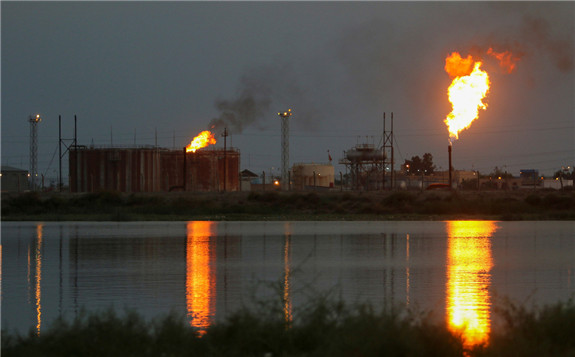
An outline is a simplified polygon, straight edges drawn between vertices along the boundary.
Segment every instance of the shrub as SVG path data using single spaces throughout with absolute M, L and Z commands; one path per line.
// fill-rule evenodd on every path
M 541 204 L 542 200 L 540 196 L 536 194 L 530 194 L 525 198 L 525 202 L 533 206 L 537 206 Z

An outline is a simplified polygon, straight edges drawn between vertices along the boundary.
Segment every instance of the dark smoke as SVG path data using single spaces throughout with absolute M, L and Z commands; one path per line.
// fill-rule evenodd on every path
M 219 111 L 220 115 L 209 122 L 209 129 L 220 135 L 226 127 L 230 134 L 238 134 L 250 126 L 256 126 L 264 130 L 270 121 L 277 120 L 277 113 L 291 108 L 294 114 L 292 117 L 294 121 L 308 129 L 315 129 L 313 124 L 318 112 L 315 108 L 292 67 L 286 64 L 274 64 L 272 65 L 265 65 L 248 70 L 241 78 L 236 97 L 229 99 L 217 99 L 214 104 L 215 108 Z
M 549 55 L 557 68 L 564 73 L 572 70 L 574 66 L 575 48 L 572 38 L 564 38 L 553 35 L 549 24 L 544 18 L 526 15 L 523 19 L 521 31 L 522 37 L 525 41 L 534 46 L 538 53 L 541 51 Z
M 217 100 L 214 105 L 221 113 L 219 117 L 211 120 L 209 124 L 209 129 L 213 131 L 218 135 L 222 133 L 226 127 L 230 134 L 234 134 L 241 133 L 245 127 L 250 125 L 257 121 L 270 108 L 271 99 L 267 98 L 258 98 L 254 93 L 245 88 L 235 100 Z
M 271 88 L 263 81 L 258 78 L 265 70 L 263 67 L 259 72 L 250 71 L 241 78 L 240 83 L 239 93 L 235 99 L 217 99 L 214 104 L 216 108 L 220 113 L 218 117 L 211 120 L 209 124 L 209 129 L 220 135 L 226 127 L 231 135 L 240 133 L 248 126 L 253 124 L 259 119 L 263 117 L 270 107 L 271 101 Z
M 520 60 L 524 57 L 529 57 L 540 56 L 549 58 L 552 64 L 561 72 L 568 72 L 573 70 L 575 61 L 575 46 L 573 42 L 572 35 L 564 33 L 558 34 L 554 33 L 553 28 L 549 21 L 538 15 L 527 14 L 523 16 L 521 23 L 517 28 L 510 32 L 500 31 L 490 34 L 481 44 L 477 44 L 470 49 L 470 53 L 475 57 L 482 58 L 489 47 L 493 47 L 495 51 L 502 52 L 507 50 L 512 52 L 514 57 Z M 517 66 L 521 66 L 520 62 Z

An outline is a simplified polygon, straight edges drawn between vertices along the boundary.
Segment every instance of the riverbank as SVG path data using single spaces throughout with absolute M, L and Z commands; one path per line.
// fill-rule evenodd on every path
M 97 193 L 76 194 L 62 193 L 27 193 L 16 195 L 2 194 L 2 221 L 175 221 L 198 220 L 230 221 L 245 220 L 293 221 L 310 220 L 461 220 L 467 219 L 510 220 L 575 220 L 575 191 L 533 191 L 448 191 L 342 192 L 254 192 L 198 193 L 187 192 L 131 194 L 105 191 Z

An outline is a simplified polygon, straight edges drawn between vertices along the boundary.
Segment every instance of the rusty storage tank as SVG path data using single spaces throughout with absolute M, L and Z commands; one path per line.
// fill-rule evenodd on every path
M 93 192 L 103 190 L 108 190 L 124 192 L 152 192 L 159 191 L 158 178 L 161 150 L 156 148 L 115 148 L 93 149 L 77 147 L 69 151 L 69 176 L 71 192 Z
M 172 190 L 199 191 L 239 191 L 239 175 L 240 155 L 237 149 L 204 149 L 185 154 L 179 150 L 171 150 L 153 147 L 147 148 L 92 148 L 78 147 L 71 150 L 69 156 L 69 176 L 71 192 L 92 192 L 106 190 L 125 192 L 166 192 Z
M 236 149 L 225 149 L 203 148 L 195 152 L 173 151 L 162 154 L 162 165 L 161 179 L 163 191 L 175 191 L 173 190 L 214 192 L 227 191 L 240 191 L 239 171 L 240 165 L 240 152 Z

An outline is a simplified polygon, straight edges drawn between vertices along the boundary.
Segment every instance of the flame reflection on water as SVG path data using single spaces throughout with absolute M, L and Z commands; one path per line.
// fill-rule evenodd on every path
M 291 226 L 289 222 L 286 222 L 284 226 L 284 250 L 283 254 L 284 262 L 284 273 L 283 296 L 283 303 L 284 315 L 286 326 L 290 326 L 293 318 L 292 315 L 292 302 L 290 296 L 290 289 L 291 267 L 290 256 L 291 230 Z
M 491 237 L 497 228 L 496 222 L 488 221 L 452 221 L 447 223 L 448 242 L 447 275 L 447 320 L 449 329 L 453 332 L 462 334 L 465 346 L 470 346 L 487 343 L 491 327 L 490 312 L 490 299 L 489 290 L 491 283 L 491 275 L 490 271 L 493 265 L 493 260 L 491 252 Z
M 216 236 L 215 229 L 215 222 L 203 221 L 192 221 L 187 223 L 186 266 L 186 296 L 187 314 L 190 319 L 190 325 L 198 329 L 200 334 L 203 335 L 212 322 L 212 319 L 215 313 L 216 293 L 216 284 L 215 267 L 212 265 L 215 260 L 215 240 L 211 239 Z

